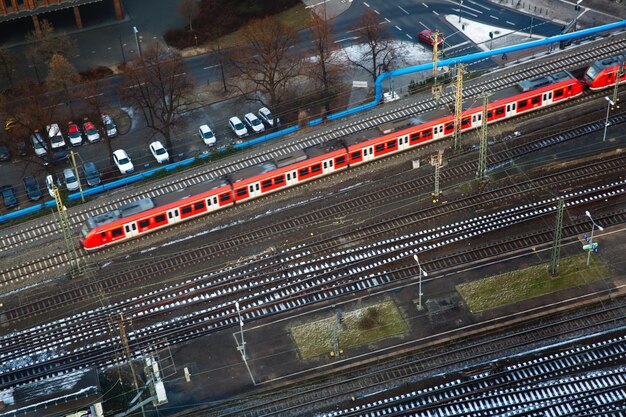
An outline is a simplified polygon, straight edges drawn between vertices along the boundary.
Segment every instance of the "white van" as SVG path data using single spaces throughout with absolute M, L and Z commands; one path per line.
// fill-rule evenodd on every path
M 58 124 L 54 123 L 55 124 L 48 125 L 46 129 L 47 130 L 51 145 L 51 148 L 54 149 L 64 148 L 66 145 Z

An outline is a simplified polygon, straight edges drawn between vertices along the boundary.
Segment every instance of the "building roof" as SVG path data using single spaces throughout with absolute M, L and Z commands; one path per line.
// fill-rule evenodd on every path
M 15 11 L 9 11 L 5 14 L 3 14 L 0 8 L 0 23 L 8 21 L 41 14 L 65 9 L 92 3 L 100 2 L 104 0 L 58 0 L 58 3 L 56 3 L 45 5 L 37 6 L 31 9 L 24 9 L 26 3 L 19 7 L 23 10 Z

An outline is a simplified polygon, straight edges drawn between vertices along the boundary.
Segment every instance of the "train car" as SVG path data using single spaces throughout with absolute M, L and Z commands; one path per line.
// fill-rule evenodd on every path
M 274 161 L 269 161 L 228 175 L 230 183 L 220 180 L 210 184 L 199 184 L 201 191 L 162 205 L 148 208 L 148 202 L 136 203 L 136 208 L 132 210 L 127 207 L 88 219 L 81 231 L 81 242 L 88 251 L 120 242 L 199 216 L 339 171 L 406 150 L 422 144 L 454 135 L 454 117 L 448 108 L 432 110 L 411 120 L 409 126 L 394 132 L 371 130 L 345 140 L 345 144 L 335 141 L 305 149 Z M 581 95 L 584 85 L 565 70 L 553 74 L 522 81 L 518 85 L 497 91 L 490 96 L 487 113 L 487 123 L 493 123 L 568 100 Z M 479 128 L 482 124 L 482 106 L 463 110 L 460 127 L 462 131 Z
M 590 89 L 595 91 L 604 89 L 615 85 L 621 65 L 622 69 L 619 84 L 626 83 L 626 51 L 625 53 L 604 58 L 594 62 L 586 71 L 583 78 L 586 84 Z
M 231 185 L 223 179 L 217 179 L 201 185 L 206 191 L 198 194 L 190 195 L 156 207 L 152 199 L 143 199 L 109 212 L 96 216 L 88 218 L 81 229 L 80 242 L 86 250 L 94 250 L 134 238 L 169 226 L 184 221 L 216 211 L 230 206 L 234 203 Z
M 233 186 L 233 195 L 237 203 L 249 200 L 317 178 L 348 168 L 346 149 L 340 141 L 332 141 L 321 145 L 306 148 L 272 161 L 267 161 L 261 164 L 238 171 L 229 175 Z
M 561 71 L 556 73 L 522 81 L 515 86 L 509 87 L 498 91 L 490 96 L 487 111 L 487 120 L 489 124 L 513 117 L 523 113 L 553 105 L 579 96 L 583 92 L 582 83 L 567 71 Z M 454 115 L 447 109 L 436 109 L 421 115 L 416 123 L 412 126 L 393 133 L 375 137 L 370 139 L 363 135 L 347 139 L 350 166 L 355 166 L 405 150 L 422 144 L 454 135 Z M 470 130 L 482 126 L 482 106 L 462 111 L 460 131 Z

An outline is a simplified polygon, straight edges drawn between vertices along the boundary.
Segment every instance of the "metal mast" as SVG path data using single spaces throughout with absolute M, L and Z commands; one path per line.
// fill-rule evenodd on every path
M 63 204 L 58 188 L 53 185 L 53 192 L 62 231 L 67 249 L 70 262 L 70 276 L 74 278 L 75 277 L 82 274 L 85 270 L 85 266 L 78 254 L 73 239 L 73 233 L 67 214 L 66 209 Z
M 484 94 L 483 99 L 483 104 L 480 136 L 479 157 L 478 163 L 477 178 L 482 180 L 484 178 L 486 170 L 487 148 L 487 114 L 488 98 L 491 94 Z
M 433 79 L 434 79 L 432 88 L 432 92 L 434 96 L 438 99 L 440 99 L 442 94 L 443 90 L 437 83 L 437 75 L 438 53 L 438 42 L 440 31 L 436 30 L 431 34 L 431 38 L 433 43 Z
M 462 108 L 462 93 L 463 73 L 465 65 L 462 63 L 457 64 L 457 74 L 456 76 L 457 80 L 455 100 L 455 107 L 454 130 L 454 150 L 458 152 L 461 148 L 461 130 Z
M 440 170 L 443 160 L 442 162 L 443 155 L 443 151 L 441 151 L 437 154 L 431 156 L 431 161 L 430 159 L 431 164 L 435 169 L 435 188 L 432 194 L 433 199 L 433 203 L 436 204 L 439 202 L 439 198 L 441 193 L 440 190 Z
M 557 215 L 553 242 L 551 254 L 550 274 L 554 276 L 558 275 L 558 270 L 560 255 L 560 249 L 562 233 L 562 223 L 564 207 L 564 199 L 559 197 L 559 202 L 557 210 Z

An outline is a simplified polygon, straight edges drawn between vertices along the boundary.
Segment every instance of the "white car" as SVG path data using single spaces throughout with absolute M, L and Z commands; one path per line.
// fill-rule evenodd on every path
M 263 124 L 260 119 L 256 117 L 253 113 L 247 113 L 244 117 L 245 122 L 255 133 L 259 133 L 263 131 L 265 129 Z
M 113 158 L 116 165 L 119 170 L 122 174 L 132 173 L 134 171 L 134 167 L 130 158 L 126 152 L 122 149 L 118 149 L 113 152 Z
M 83 125 L 83 130 L 86 137 L 89 142 L 92 143 L 97 141 L 101 139 L 99 133 L 94 124 L 87 119 L 85 119 Z
M 78 146 L 82 145 L 82 135 L 77 125 L 71 122 L 70 122 L 68 126 L 68 138 L 72 146 Z
M 202 139 L 207 146 L 211 146 L 215 145 L 216 141 L 216 138 L 214 134 L 208 125 L 207 126 L 206 124 L 199 127 L 199 134 Z
M 71 168 L 67 168 L 63 170 L 63 175 L 64 181 L 69 192 L 70 191 L 74 191 L 79 189 L 79 183 L 77 178 L 74 172 Z
M 51 197 L 54 198 L 54 193 L 53 189 L 56 185 L 55 183 L 52 175 L 47 175 L 45 181 L 48 192 Z
M 231 117 L 229 120 L 229 124 L 234 133 L 240 138 L 248 135 L 248 130 L 238 117 L 234 116 L 236 117 Z
M 51 147 L 53 149 L 64 148 L 66 145 L 58 124 L 54 123 L 46 127 L 47 132 L 50 139 Z
M 112 118 L 107 114 L 102 114 L 101 116 L 105 131 L 108 138 L 112 138 L 116 136 L 118 132 L 115 124 Z
M 47 153 L 46 144 L 44 139 L 39 131 L 40 130 L 35 130 L 32 135 L 31 138 L 32 145 L 35 152 L 36 156 L 41 157 L 45 156 Z
M 163 146 L 160 141 L 153 141 L 149 146 L 151 152 L 154 157 L 159 164 L 164 163 L 169 163 L 169 155 L 167 150 Z
M 262 107 L 258 112 L 259 118 L 266 124 L 270 127 L 270 128 L 274 126 L 274 120 L 272 115 L 270 111 L 267 107 Z

